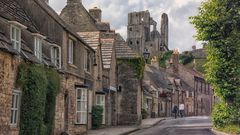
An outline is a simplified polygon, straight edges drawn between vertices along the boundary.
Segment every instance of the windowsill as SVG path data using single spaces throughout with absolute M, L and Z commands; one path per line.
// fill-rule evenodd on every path
M 79 125 L 79 126 L 83 125 L 87 125 L 88 124 L 84 124 L 74 123 L 74 125 Z
M 77 69 L 78 67 L 76 65 L 69 63 L 69 66 L 74 68 Z

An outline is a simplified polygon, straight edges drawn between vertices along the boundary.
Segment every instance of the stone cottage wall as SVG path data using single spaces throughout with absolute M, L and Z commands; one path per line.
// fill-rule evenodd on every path
M 140 80 L 135 77 L 135 74 L 133 69 L 132 66 L 124 63 L 120 63 L 122 64 L 118 64 L 118 83 L 121 88 L 121 91 L 118 91 L 118 124 L 121 125 L 128 125 L 139 124 L 141 121 L 141 84 Z
M 15 126 L 10 126 L 11 109 L 12 99 L 12 93 L 15 88 L 15 82 L 17 74 L 17 69 L 19 64 L 21 60 L 17 57 L 5 52 L 1 51 L 0 52 L 0 108 L 0 130 L 2 135 L 18 135 L 19 131 L 19 125 Z

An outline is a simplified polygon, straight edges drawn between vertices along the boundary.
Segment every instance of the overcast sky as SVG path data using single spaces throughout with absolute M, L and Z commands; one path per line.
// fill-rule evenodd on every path
M 169 17 L 169 48 L 172 49 L 178 48 L 180 51 L 191 50 L 192 45 L 197 45 L 198 48 L 202 46 L 192 37 L 196 34 L 194 28 L 189 22 L 188 16 L 197 15 L 198 8 L 203 0 L 82 0 L 84 5 L 87 9 L 95 7 L 98 7 L 102 9 L 103 21 L 107 21 L 111 23 L 111 28 L 114 29 L 122 35 L 126 40 L 127 32 L 126 34 L 127 26 L 127 16 L 129 12 L 147 10 L 149 10 L 151 15 L 158 23 L 158 29 L 160 29 L 160 24 L 161 14 L 165 12 Z M 66 0 L 50 0 L 50 6 L 59 14 L 63 8 L 66 4 Z

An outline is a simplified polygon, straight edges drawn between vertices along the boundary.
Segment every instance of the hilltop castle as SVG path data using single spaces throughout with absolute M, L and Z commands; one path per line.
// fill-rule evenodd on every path
M 133 12 L 128 14 L 128 26 L 127 33 L 128 35 L 127 40 L 128 44 L 132 49 L 140 54 L 144 54 L 142 53 L 147 52 L 152 56 L 158 56 L 160 52 L 163 52 L 168 50 L 168 17 L 166 13 L 162 13 L 161 26 L 161 34 L 157 29 L 157 23 L 150 15 L 149 11 L 147 10 L 148 11 Z

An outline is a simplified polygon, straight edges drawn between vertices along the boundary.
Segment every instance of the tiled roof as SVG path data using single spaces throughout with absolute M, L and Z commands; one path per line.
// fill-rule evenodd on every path
M 12 21 L 16 21 L 19 22 L 24 25 L 28 27 L 28 29 L 32 31 L 33 32 L 37 32 L 37 28 L 36 27 L 30 18 L 26 13 L 20 6 L 16 1 L 17 0 L 1 0 L 0 3 L 0 16 L 1 16 L 8 19 Z
M 107 39 L 101 39 L 101 48 L 102 52 L 103 66 L 105 69 L 110 69 L 111 65 L 113 52 L 114 40 L 113 38 L 109 38 Z
M 151 84 L 152 85 L 156 88 L 161 88 L 165 91 L 169 91 L 171 88 L 170 84 L 172 83 L 168 80 L 168 73 L 162 69 L 157 69 L 156 67 L 149 65 L 147 65 L 144 75 L 144 80 L 149 80 Z M 149 84 L 144 84 L 147 85 Z
M 100 43 L 100 32 L 78 32 L 78 34 L 87 44 L 88 42 L 88 45 L 94 49 L 96 52 L 96 50 L 98 47 Z
M 14 49 L 13 48 L 11 45 L 11 43 L 9 39 L 7 38 L 6 37 L 1 31 L 0 33 L 0 50 L 1 50 L 14 54 L 18 54 L 18 52 Z
M 116 48 L 115 46 L 116 50 L 116 55 L 117 59 L 127 59 L 136 58 L 140 56 L 134 52 L 127 44 L 123 38 L 122 38 L 120 34 L 116 34 Z

